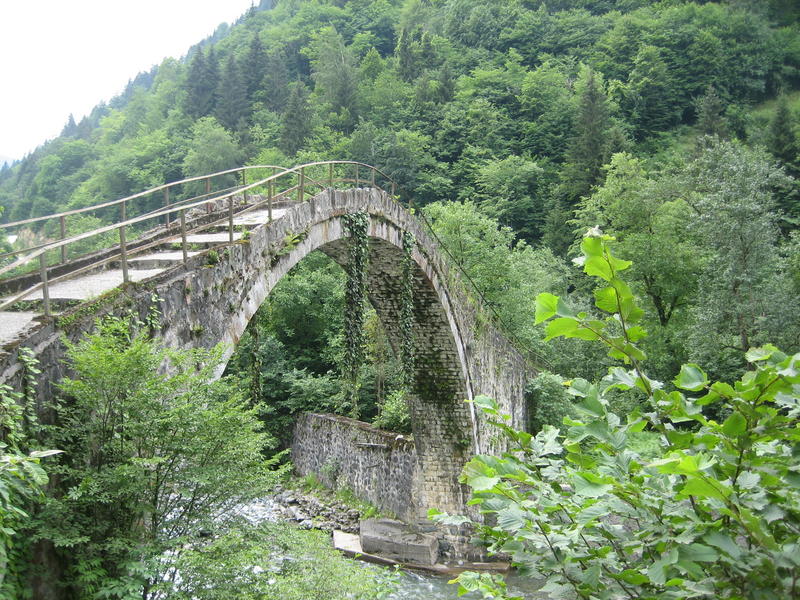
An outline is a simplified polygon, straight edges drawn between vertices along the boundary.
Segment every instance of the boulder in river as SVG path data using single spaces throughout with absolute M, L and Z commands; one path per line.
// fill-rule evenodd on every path
M 367 519 L 360 522 L 360 540 L 362 549 L 366 553 L 374 554 L 393 559 L 403 563 L 426 565 L 432 565 L 437 562 L 439 547 L 438 541 L 435 536 L 412 532 L 404 522 L 388 519 Z

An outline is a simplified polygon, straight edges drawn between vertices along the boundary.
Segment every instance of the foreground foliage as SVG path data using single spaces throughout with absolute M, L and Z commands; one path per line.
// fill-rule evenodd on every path
M 161 589 L 170 581 L 168 556 L 178 557 L 187 543 L 219 525 L 234 507 L 263 493 L 274 478 L 261 453 L 271 440 L 261 431 L 256 409 L 247 407 L 241 394 L 225 380 L 214 381 L 214 371 L 220 360 L 220 351 L 167 351 L 140 333 L 132 333 L 128 321 L 112 319 L 99 323 L 99 330 L 69 347 L 68 356 L 76 377 L 62 381 L 63 398 L 56 408 L 60 423 L 50 432 L 54 445 L 66 451 L 51 472 L 58 477 L 58 489 L 48 499 L 33 524 L 32 538 L 57 547 L 65 572 L 63 598 L 154 598 L 154 585 Z M 165 360 L 170 364 L 169 374 L 158 373 Z
M 180 576 L 180 580 L 166 597 L 176 600 L 304 600 L 310 598 L 323 598 L 327 600 L 380 600 L 387 597 L 394 586 L 391 572 L 369 567 L 345 558 L 332 548 L 328 534 L 320 531 L 301 531 L 285 523 L 264 523 L 257 526 L 234 527 L 223 535 L 206 543 L 199 543 L 184 551 L 174 565 Z
M 531 575 L 547 578 L 543 590 L 553 598 L 643 599 L 726 598 L 783 599 L 800 595 L 800 393 L 799 354 L 790 356 L 769 345 L 746 352 L 751 369 L 736 383 L 712 382 L 697 364 L 685 364 L 670 385 L 648 378 L 640 366 L 645 357 L 636 343 L 646 334 L 638 324 L 643 315 L 626 283 L 618 275 L 632 264 L 614 257 L 609 250 L 610 238 L 594 230 L 582 242 L 584 272 L 605 282 L 595 293 L 596 306 L 605 318 L 574 312 L 558 297 L 542 293 L 537 300 L 537 322 L 547 321 L 547 338 L 560 336 L 596 340 L 606 345 L 610 356 L 626 365 L 613 367 L 598 385 L 576 378 L 568 391 L 579 399 L 576 418 L 564 418 L 565 432 L 548 426 L 535 436 L 509 428 L 494 401 L 484 397 L 475 400 L 506 437 L 510 449 L 501 457 L 477 456 L 466 466 L 462 478 L 473 490 L 473 501 L 485 515 L 493 515 L 497 525 L 482 527 L 494 551 L 511 553 L 514 562 Z M 636 411 L 623 420 L 608 409 L 610 391 L 637 390 L 646 397 L 644 414 Z M 654 461 L 632 449 L 632 438 L 645 428 L 660 434 L 660 454 Z M 488 597 L 507 597 L 492 579 L 473 575 L 459 577 L 462 590 L 481 590 Z M 445 522 L 462 518 L 438 515 Z
M 25 368 L 25 393 L 13 392 L 6 384 L 0 385 L 0 599 L 17 597 L 20 590 L 18 560 L 21 550 L 17 537 L 19 529 L 24 527 L 32 507 L 43 498 L 43 490 L 48 481 L 48 476 L 40 463 L 42 458 L 59 453 L 59 450 L 35 450 L 30 447 L 36 445 L 31 433 L 38 427 L 38 421 L 34 412 L 23 408 L 35 394 L 35 380 L 40 373 L 30 352 L 23 348 L 19 353 Z

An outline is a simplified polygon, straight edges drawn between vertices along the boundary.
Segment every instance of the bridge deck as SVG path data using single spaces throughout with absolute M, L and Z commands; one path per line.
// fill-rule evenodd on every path
M 123 283 L 123 275 L 118 260 L 111 268 L 82 275 L 51 284 L 48 289 L 55 313 L 59 310 L 59 302 L 93 299 L 111 290 Z M 161 249 L 130 257 L 128 261 L 130 280 L 136 282 L 147 279 L 179 264 L 183 258 L 182 250 L 174 248 L 182 242 L 178 236 L 165 239 Z M 35 312 L 0 311 L 0 345 L 13 340 L 25 331 L 43 313 Z M 251 229 L 269 221 L 269 212 L 265 209 L 250 212 L 243 215 L 234 217 L 234 227 L 239 228 L 234 234 L 234 241 L 242 238 L 241 228 Z M 206 249 L 229 243 L 229 232 L 189 234 L 186 242 L 193 248 L 202 247 Z M 276 208 L 272 210 L 273 221 L 281 218 L 286 212 L 287 208 Z M 25 300 L 36 301 L 44 299 L 41 290 L 30 294 Z M 186 253 L 190 256 L 199 255 L 199 250 L 192 250 Z

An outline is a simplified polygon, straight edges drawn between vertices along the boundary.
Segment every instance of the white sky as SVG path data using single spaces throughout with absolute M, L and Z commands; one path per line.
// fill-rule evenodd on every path
M 77 122 L 100 102 L 109 100 L 123 91 L 125 85 L 141 71 L 147 71 L 168 56 L 179 58 L 193 45 L 211 34 L 220 23 L 234 21 L 251 6 L 253 0 L 0 0 L 0 138 L 0 157 L 20 158 L 47 140 L 58 135 L 72 112 Z

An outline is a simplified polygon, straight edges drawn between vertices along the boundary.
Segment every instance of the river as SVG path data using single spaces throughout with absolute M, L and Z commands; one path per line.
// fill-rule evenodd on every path
M 481 596 L 477 594 L 469 594 L 458 597 L 458 585 L 446 583 L 451 578 L 430 574 L 404 570 L 400 572 L 397 590 L 390 595 L 389 600 L 460 600 L 478 600 Z M 273 521 L 280 519 L 281 512 L 278 508 L 279 504 L 271 497 L 266 497 L 240 508 L 238 512 L 252 523 L 257 523 L 264 520 Z M 526 600 L 539 600 L 547 597 L 535 591 L 540 587 L 541 583 L 531 579 L 511 574 L 506 579 L 509 591 L 512 595 L 516 594 Z M 376 568 L 375 566 L 362 563 L 369 568 Z
M 458 597 L 458 585 L 447 583 L 448 579 L 444 577 L 420 574 L 405 570 L 401 575 L 398 590 L 390 596 L 390 600 L 459 600 L 476 600 L 482 597 L 478 594 L 473 593 Z M 529 600 L 538 600 L 546 597 L 536 591 L 541 585 L 530 579 L 517 576 L 513 574 L 507 577 L 508 591 L 513 595 L 517 595 Z

